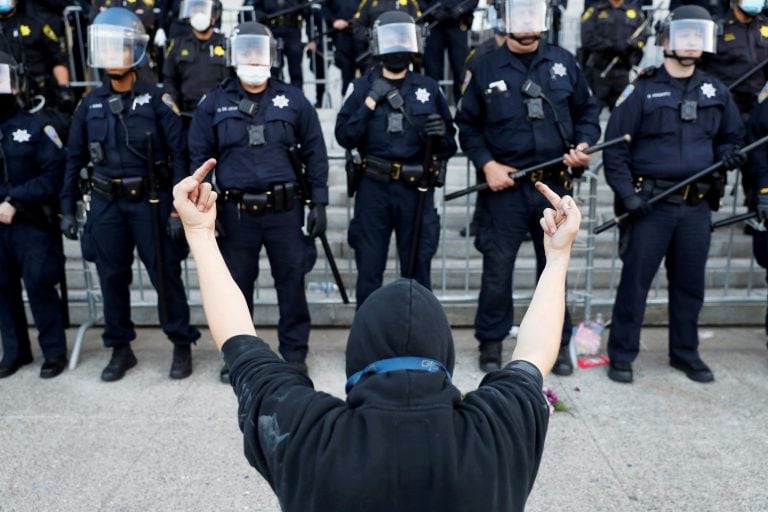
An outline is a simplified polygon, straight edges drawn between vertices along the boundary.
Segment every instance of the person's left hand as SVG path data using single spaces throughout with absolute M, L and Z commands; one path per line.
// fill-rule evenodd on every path
M 7 201 L 3 201 L 5 202 L 0 203 L 0 223 L 5 224 L 11 224 L 16 212 L 16 208 Z
M 572 197 L 566 195 L 561 198 L 546 185 L 540 181 L 535 184 L 537 190 L 548 199 L 553 208 L 544 209 L 540 224 L 544 233 L 544 246 L 547 260 L 562 255 L 569 256 L 572 245 L 579 231 L 581 216 L 581 212 Z
M 589 145 L 584 142 L 579 144 L 568 153 L 564 155 L 563 161 L 565 165 L 572 168 L 585 167 L 589 162 L 592 156 L 583 152 Z
M 216 203 L 217 193 L 212 190 L 212 185 L 204 180 L 208 173 L 215 168 L 217 161 L 212 158 L 205 162 L 190 176 L 183 179 L 173 188 L 174 205 L 188 235 L 191 231 L 199 230 L 214 233 L 216 216 Z
M 321 204 L 314 204 L 311 208 L 307 218 L 307 230 L 310 237 L 315 238 L 325 233 L 327 225 L 327 220 L 325 208 L 325 205 Z
M 314 41 L 309 41 L 306 45 L 305 47 L 307 52 L 309 52 L 314 53 L 317 49 L 317 43 Z

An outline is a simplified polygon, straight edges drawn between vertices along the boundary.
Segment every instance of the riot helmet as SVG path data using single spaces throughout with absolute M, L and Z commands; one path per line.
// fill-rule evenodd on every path
M 10 14 L 15 10 L 17 2 L 16 0 L 0 0 L 0 16 L 4 16 Z
M 249 85 L 256 86 L 263 84 L 270 77 L 270 68 L 277 65 L 277 46 L 276 41 L 271 32 L 266 26 L 256 22 L 248 22 L 237 25 L 233 30 L 229 39 L 227 55 L 227 65 L 234 68 L 239 79 Z
M 204 32 L 208 30 L 214 22 L 220 17 L 222 10 L 222 3 L 218 0 L 183 0 L 179 12 L 179 18 L 183 20 L 188 20 L 193 29 L 199 32 Z
M 540 33 L 548 30 L 548 15 L 549 3 L 545 0 L 498 0 L 495 3 L 498 16 L 498 22 L 500 31 L 507 34 Z
M 0 51 L 0 95 L 4 96 L 9 95 L 16 95 L 20 89 L 20 84 L 18 70 L 18 65 L 11 55 Z
M 149 38 L 140 19 L 129 10 L 121 7 L 111 7 L 98 14 L 88 29 L 88 64 L 93 67 L 102 68 L 122 69 L 127 68 L 132 69 L 138 67 L 145 59 Z
M 712 54 L 716 53 L 716 40 L 717 28 L 708 11 L 702 7 L 695 5 L 684 5 L 673 10 L 662 23 L 659 41 L 662 45 L 667 44 L 666 49 L 672 51 L 671 56 L 665 52 L 665 56 L 677 58 L 677 51 L 691 50 L 705 52 Z
M 413 18 L 405 12 L 399 11 L 389 11 L 380 15 L 375 21 L 370 33 L 370 44 L 371 54 L 382 62 L 385 68 L 395 72 L 400 72 L 407 68 L 413 55 L 423 53 L 426 36 L 426 29 L 416 25 Z

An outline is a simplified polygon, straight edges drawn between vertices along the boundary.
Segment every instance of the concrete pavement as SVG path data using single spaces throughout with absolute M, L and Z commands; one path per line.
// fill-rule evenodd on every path
M 217 382 L 221 362 L 207 332 L 194 351 L 194 374 L 181 382 L 168 379 L 172 346 L 158 329 L 144 329 L 133 346 L 140 363 L 120 383 L 102 383 L 98 377 L 110 354 L 100 346 L 99 330 L 88 332 L 78 368 L 48 382 L 38 378 L 41 357 L 8 379 L 0 380 L 0 511 L 277 511 L 277 502 L 263 479 L 244 461 L 241 438 L 236 421 L 236 402 L 230 387 Z M 705 385 L 695 383 L 667 365 L 665 329 L 656 328 L 643 331 L 643 349 L 635 367 L 635 384 L 621 385 L 607 380 L 604 367 L 578 371 L 571 377 L 549 377 L 546 382 L 572 407 L 572 414 L 557 413 L 551 421 L 542 465 L 527 511 L 768 511 L 768 354 L 761 328 L 702 328 L 702 357 L 715 370 L 716 383 Z M 317 388 L 343 397 L 345 329 L 313 330 L 309 360 L 310 374 Z M 481 379 L 471 330 L 455 330 L 457 353 L 455 382 L 462 391 L 471 391 Z M 258 333 L 270 341 L 275 340 L 275 331 L 260 329 Z M 505 356 L 509 358 L 515 342 L 505 343 Z

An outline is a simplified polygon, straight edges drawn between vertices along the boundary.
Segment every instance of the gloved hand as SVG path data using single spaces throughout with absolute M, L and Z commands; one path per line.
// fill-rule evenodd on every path
M 307 231 L 311 238 L 316 238 L 325 233 L 327 225 L 327 220 L 325 208 L 325 205 L 321 204 L 313 204 L 307 217 Z
M 630 217 L 635 219 L 646 215 L 651 211 L 652 207 L 647 201 L 637 194 L 633 194 L 623 199 L 623 204 Z
M 60 222 L 60 229 L 63 235 L 67 238 L 71 240 L 77 240 L 78 238 L 77 223 L 74 216 L 70 214 L 66 214 L 62 216 Z
M 167 41 L 167 37 L 165 32 L 163 28 L 159 28 L 155 33 L 153 41 L 154 45 L 159 48 L 164 48 Z
M 428 136 L 441 137 L 446 135 L 446 126 L 444 121 L 442 117 L 438 114 L 430 114 L 425 122 L 424 127 L 425 132 Z
M 70 113 L 74 112 L 75 106 L 75 97 L 70 87 L 66 86 L 58 85 L 55 90 L 56 98 L 56 103 L 59 110 L 65 113 Z
M 738 148 L 734 148 L 734 149 L 723 155 L 722 160 L 727 170 L 737 169 L 744 165 L 747 160 L 747 155 Z
M 183 225 L 181 219 L 177 216 L 170 216 L 168 220 L 166 228 L 167 230 L 167 234 L 172 242 L 175 244 L 183 244 L 186 240 Z
M 759 194 L 757 198 L 757 211 L 759 220 L 768 221 L 768 192 L 763 194 Z
M 381 100 L 385 98 L 388 92 L 394 88 L 392 84 L 383 78 L 378 78 L 372 85 L 367 95 L 367 96 L 372 98 L 377 105 Z

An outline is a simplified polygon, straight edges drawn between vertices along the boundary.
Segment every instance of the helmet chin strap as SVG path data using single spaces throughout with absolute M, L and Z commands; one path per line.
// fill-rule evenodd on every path
M 690 57 L 682 57 L 678 55 L 676 51 L 672 51 L 671 54 L 664 50 L 664 58 L 671 58 L 676 60 L 683 66 L 689 67 L 696 65 L 700 58 L 700 57 L 696 58 Z

